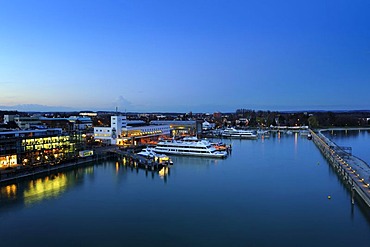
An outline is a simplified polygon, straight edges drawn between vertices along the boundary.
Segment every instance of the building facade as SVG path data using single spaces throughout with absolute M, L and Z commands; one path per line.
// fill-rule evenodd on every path
M 18 116 L 14 116 L 13 121 L 17 124 L 20 129 L 29 129 L 33 126 L 36 126 L 41 124 L 39 117 L 30 117 Z
M 92 119 L 89 117 L 73 116 L 66 118 L 55 118 L 41 117 L 35 116 L 29 117 L 14 115 L 4 115 L 4 123 L 8 123 L 13 121 L 17 124 L 19 128 L 25 130 L 25 129 L 46 128 L 61 128 L 65 131 L 78 130 L 84 130 L 92 128 Z
M 111 116 L 111 125 L 107 127 L 94 127 L 94 136 L 95 140 L 98 140 L 105 144 L 120 145 L 135 145 L 141 142 L 145 142 L 157 138 L 161 136 L 170 136 L 170 126 L 168 125 L 130 126 L 127 125 L 127 120 L 125 116 Z
M 41 117 L 40 119 L 41 123 L 49 128 L 61 128 L 65 131 L 76 130 L 82 130 L 80 131 L 86 130 L 92 128 L 92 119 L 89 117 L 70 116 L 72 117 L 64 118 L 51 118 Z
M 45 163 L 57 163 L 74 158 L 79 153 L 77 152 L 81 149 L 82 141 L 81 133 L 75 132 L 66 133 L 59 129 L 45 129 L 41 130 L 17 130 L 0 132 L 0 168 L 12 167 L 22 165 L 37 165 Z
M 191 120 L 186 121 L 172 120 L 154 120 L 156 121 L 151 121 L 151 124 L 156 125 L 169 125 L 170 127 L 170 133 L 172 137 L 187 136 L 191 136 L 200 135 L 202 132 L 202 123 L 201 121 Z

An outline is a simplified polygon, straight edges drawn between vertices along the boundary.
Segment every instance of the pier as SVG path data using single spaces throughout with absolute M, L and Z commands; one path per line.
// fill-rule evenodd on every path
M 329 163 L 334 169 L 343 183 L 347 185 L 351 192 L 351 203 L 354 204 L 355 193 L 363 200 L 368 207 L 370 207 L 370 166 L 364 161 L 357 157 L 352 155 L 350 147 L 340 147 L 333 142 L 328 138 L 324 136 L 321 132 L 315 133 L 314 131 L 310 130 L 313 138 L 312 139 L 321 152 L 324 156 L 329 162 Z
M 139 155 L 132 152 L 127 151 L 118 149 L 113 149 L 108 151 L 110 152 L 108 153 L 112 153 L 116 155 L 119 159 L 123 159 L 124 165 L 133 166 L 133 167 L 142 168 L 146 170 L 150 170 L 155 171 L 160 170 L 164 167 L 167 167 L 171 164 L 167 162 L 160 162 L 154 158 L 153 159 L 144 157 Z

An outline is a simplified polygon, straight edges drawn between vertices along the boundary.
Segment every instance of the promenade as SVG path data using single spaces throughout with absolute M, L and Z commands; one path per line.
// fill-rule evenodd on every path
M 51 163 L 45 163 L 40 165 L 36 165 L 20 166 L 19 167 L 7 170 L 0 170 L 0 183 L 5 183 L 10 182 L 15 180 L 33 176 L 41 174 L 46 174 L 54 171 L 77 167 L 84 164 L 92 162 L 112 156 L 112 153 L 108 152 L 112 150 L 112 147 L 101 147 L 103 148 L 94 149 L 94 156 L 86 157 L 77 157 L 57 164 Z
M 366 162 L 355 156 L 347 152 L 321 133 L 322 129 L 316 133 L 311 130 L 311 133 L 313 137 L 313 141 L 335 170 L 344 183 L 347 184 L 352 193 L 352 203 L 354 203 L 354 199 L 355 193 L 370 207 L 370 166 Z
M 151 159 L 138 155 L 133 152 L 130 152 L 121 150 L 116 146 L 107 146 L 103 147 L 93 148 L 94 154 L 95 155 L 87 157 L 77 157 L 73 159 L 56 164 L 52 163 L 46 163 L 39 165 L 22 166 L 8 170 L 0 170 L 0 183 L 5 183 L 24 178 L 47 173 L 45 174 L 55 171 L 70 168 L 77 167 L 81 165 L 110 157 L 125 157 L 125 165 L 155 171 L 161 170 L 164 167 L 169 168 L 167 167 L 173 163 L 168 160 L 163 161 L 163 160 L 151 158 Z

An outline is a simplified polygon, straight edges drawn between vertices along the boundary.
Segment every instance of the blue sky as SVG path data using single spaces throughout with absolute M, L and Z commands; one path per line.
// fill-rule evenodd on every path
M 116 106 L 121 110 L 146 112 L 157 111 L 201 112 L 234 111 L 239 108 L 262 110 L 296 110 L 319 109 L 323 110 L 348 109 L 370 109 L 370 0 L 353 0 L 349 1 L 337 0 L 285 1 L 263 0 L 256 1 L 216 0 L 150 0 L 91 1 L 75 0 L 40 0 L 36 1 L 0 0 L 0 109 L 14 108 L 36 110 L 63 109 L 86 110 L 114 110 Z

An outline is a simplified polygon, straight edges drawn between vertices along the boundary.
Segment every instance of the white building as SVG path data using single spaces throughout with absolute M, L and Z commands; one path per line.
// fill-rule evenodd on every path
M 15 115 L 4 115 L 4 123 L 6 124 L 12 121 L 14 121 L 14 119 Z
M 122 145 L 134 139 L 153 137 L 164 135 L 170 135 L 170 125 L 154 125 L 133 127 L 127 125 L 127 120 L 125 116 L 111 116 L 111 127 L 94 127 L 94 135 L 95 139 L 100 140 L 105 143 L 108 144 L 118 145 Z
M 18 125 L 20 129 L 29 129 L 33 126 L 41 125 L 41 122 L 39 117 L 35 116 L 30 117 L 20 116 L 14 116 L 13 121 Z
M 208 121 L 204 121 L 202 124 L 202 129 L 205 130 L 210 130 L 215 128 L 215 123 L 209 123 Z
M 111 126 L 109 127 L 94 127 L 94 135 L 95 139 L 101 140 L 106 143 L 109 144 L 116 144 L 116 140 L 117 138 L 121 138 L 123 130 L 127 131 L 127 121 L 125 116 L 111 116 Z

